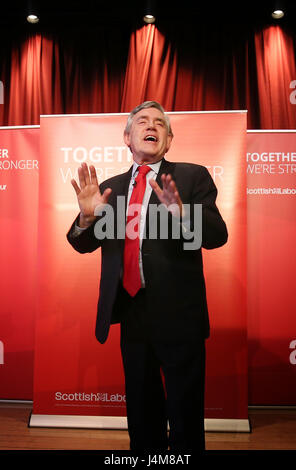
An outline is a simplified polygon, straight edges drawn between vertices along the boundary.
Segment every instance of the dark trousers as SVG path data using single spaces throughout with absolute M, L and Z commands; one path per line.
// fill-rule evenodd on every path
M 131 450 L 139 452 L 148 451 L 165 451 L 169 449 L 174 452 L 185 451 L 203 451 L 205 446 L 204 435 L 204 387 L 205 365 L 205 350 L 204 339 L 197 339 L 193 341 L 164 343 L 153 340 L 153 332 L 146 327 L 145 320 L 147 313 L 145 309 L 145 290 L 141 290 L 134 298 L 125 299 L 125 316 L 121 323 L 121 349 L 125 375 L 127 414 Z M 167 431 L 169 422 L 169 433 Z

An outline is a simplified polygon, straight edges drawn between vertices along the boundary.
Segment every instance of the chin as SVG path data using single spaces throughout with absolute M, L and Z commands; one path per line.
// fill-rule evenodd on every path
M 142 163 L 155 163 L 159 161 L 163 157 L 152 155 L 147 155 L 141 159 Z

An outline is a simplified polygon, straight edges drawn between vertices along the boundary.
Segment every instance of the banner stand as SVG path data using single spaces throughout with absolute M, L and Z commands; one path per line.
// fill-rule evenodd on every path
M 248 401 L 250 405 L 295 405 L 296 369 L 295 273 L 296 248 L 294 243 L 296 228 L 296 214 L 295 210 L 296 196 L 295 176 L 296 172 L 296 129 L 259 129 L 247 131 L 247 147 L 246 164 L 247 176 L 248 278 L 247 303 L 248 327 L 248 370 L 249 392 Z
M 72 415 L 56 415 L 34 414 L 32 413 L 30 417 L 28 427 L 50 427 L 73 428 L 100 429 L 118 429 L 127 430 L 127 418 L 123 416 L 94 416 Z
M 35 330 L 36 300 L 36 281 L 38 277 L 36 266 L 37 259 L 38 217 L 39 148 L 40 130 L 40 125 L 29 125 L 27 126 L 0 126 L 0 205 L 1 217 L 0 221 L 1 241 L 0 249 L 1 279 L 0 350 L 0 399 L 11 400 L 18 403 L 32 399 L 33 389 L 34 340 Z
M 29 427 L 81 428 L 92 429 L 107 429 L 127 430 L 127 421 L 126 417 L 103 416 L 59 415 L 53 415 L 31 414 L 29 421 Z M 206 432 L 245 432 L 247 433 L 251 431 L 249 419 L 208 419 L 206 418 L 204 422 Z
M 40 155 L 41 161 L 39 179 L 38 296 L 34 373 L 34 396 L 33 411 L 29 421 L 30 427 L 67 427 L 109 429 L 127 429 L 126 416 L 124 378 L 119 347 L 120 331 L 117 325 L 113 325 L 107 343 L 102 347 L 95 338 L 94 331 L 100 272 L 100 251 L 82 256 L 67 243 L 66 234 L 77 214 L 76 198 L 70 180 L 77 177 L 78 165 L 84 162 L 95 165 L 99 182 L 128 170 L 132 162 L 130 151 L 123 143 L 122 133 L 126 123 L 126 114 L 102 114 L 98 115 L 62 115 L 40 116 Z M 168 158 L 171 162 L 183 162 L 185 148 L 186 163 L 197 163 L 207 168 L 218 188 L 219 206 L 231 235 L 227 244 L 214 252 L 208 250 L 204 252 L 209 311 L 213 320 L 207 351 L 207 391 L 205 399 L 205 431 L 249 432 L 247 385 L 246 248 L 246 181 L 245 162 L 246 140 L 246 111 L 213 112 L 170 113 L 176 138 Z

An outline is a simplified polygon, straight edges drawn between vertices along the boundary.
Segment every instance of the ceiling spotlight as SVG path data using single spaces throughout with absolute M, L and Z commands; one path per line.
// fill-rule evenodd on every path
M 273 11 L 271 15 L 274 19 L 279 19 L 283 17 L 284 15 L 284 11 L 280 9 L 277 9 Z
M 143 18 L 144 22 L 148 24 L 153 24 L 155 22 L 155 18 L 154 16 L 150 14 L 146 14 Z
M 39 17 L 37 15 L 33 14 L 29 14 L 27 17 L 27 21 L 32 24 L 35 24 L 39 22 Z

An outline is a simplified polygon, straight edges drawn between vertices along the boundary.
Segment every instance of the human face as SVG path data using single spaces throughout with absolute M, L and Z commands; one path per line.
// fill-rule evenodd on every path
M 124 134 L 124 140 L 126 144 L 131 150 L 134 159 L 138 164 L 149 163 L 154 163 L 162 159 L 165 154 L 169 149 L 172 141 L 172 136 L 168 134 L 167 128 L 163 113 L 156 108 L 147 108 L 141 110 L 134 115 L 130 130 L 130 132 Z

